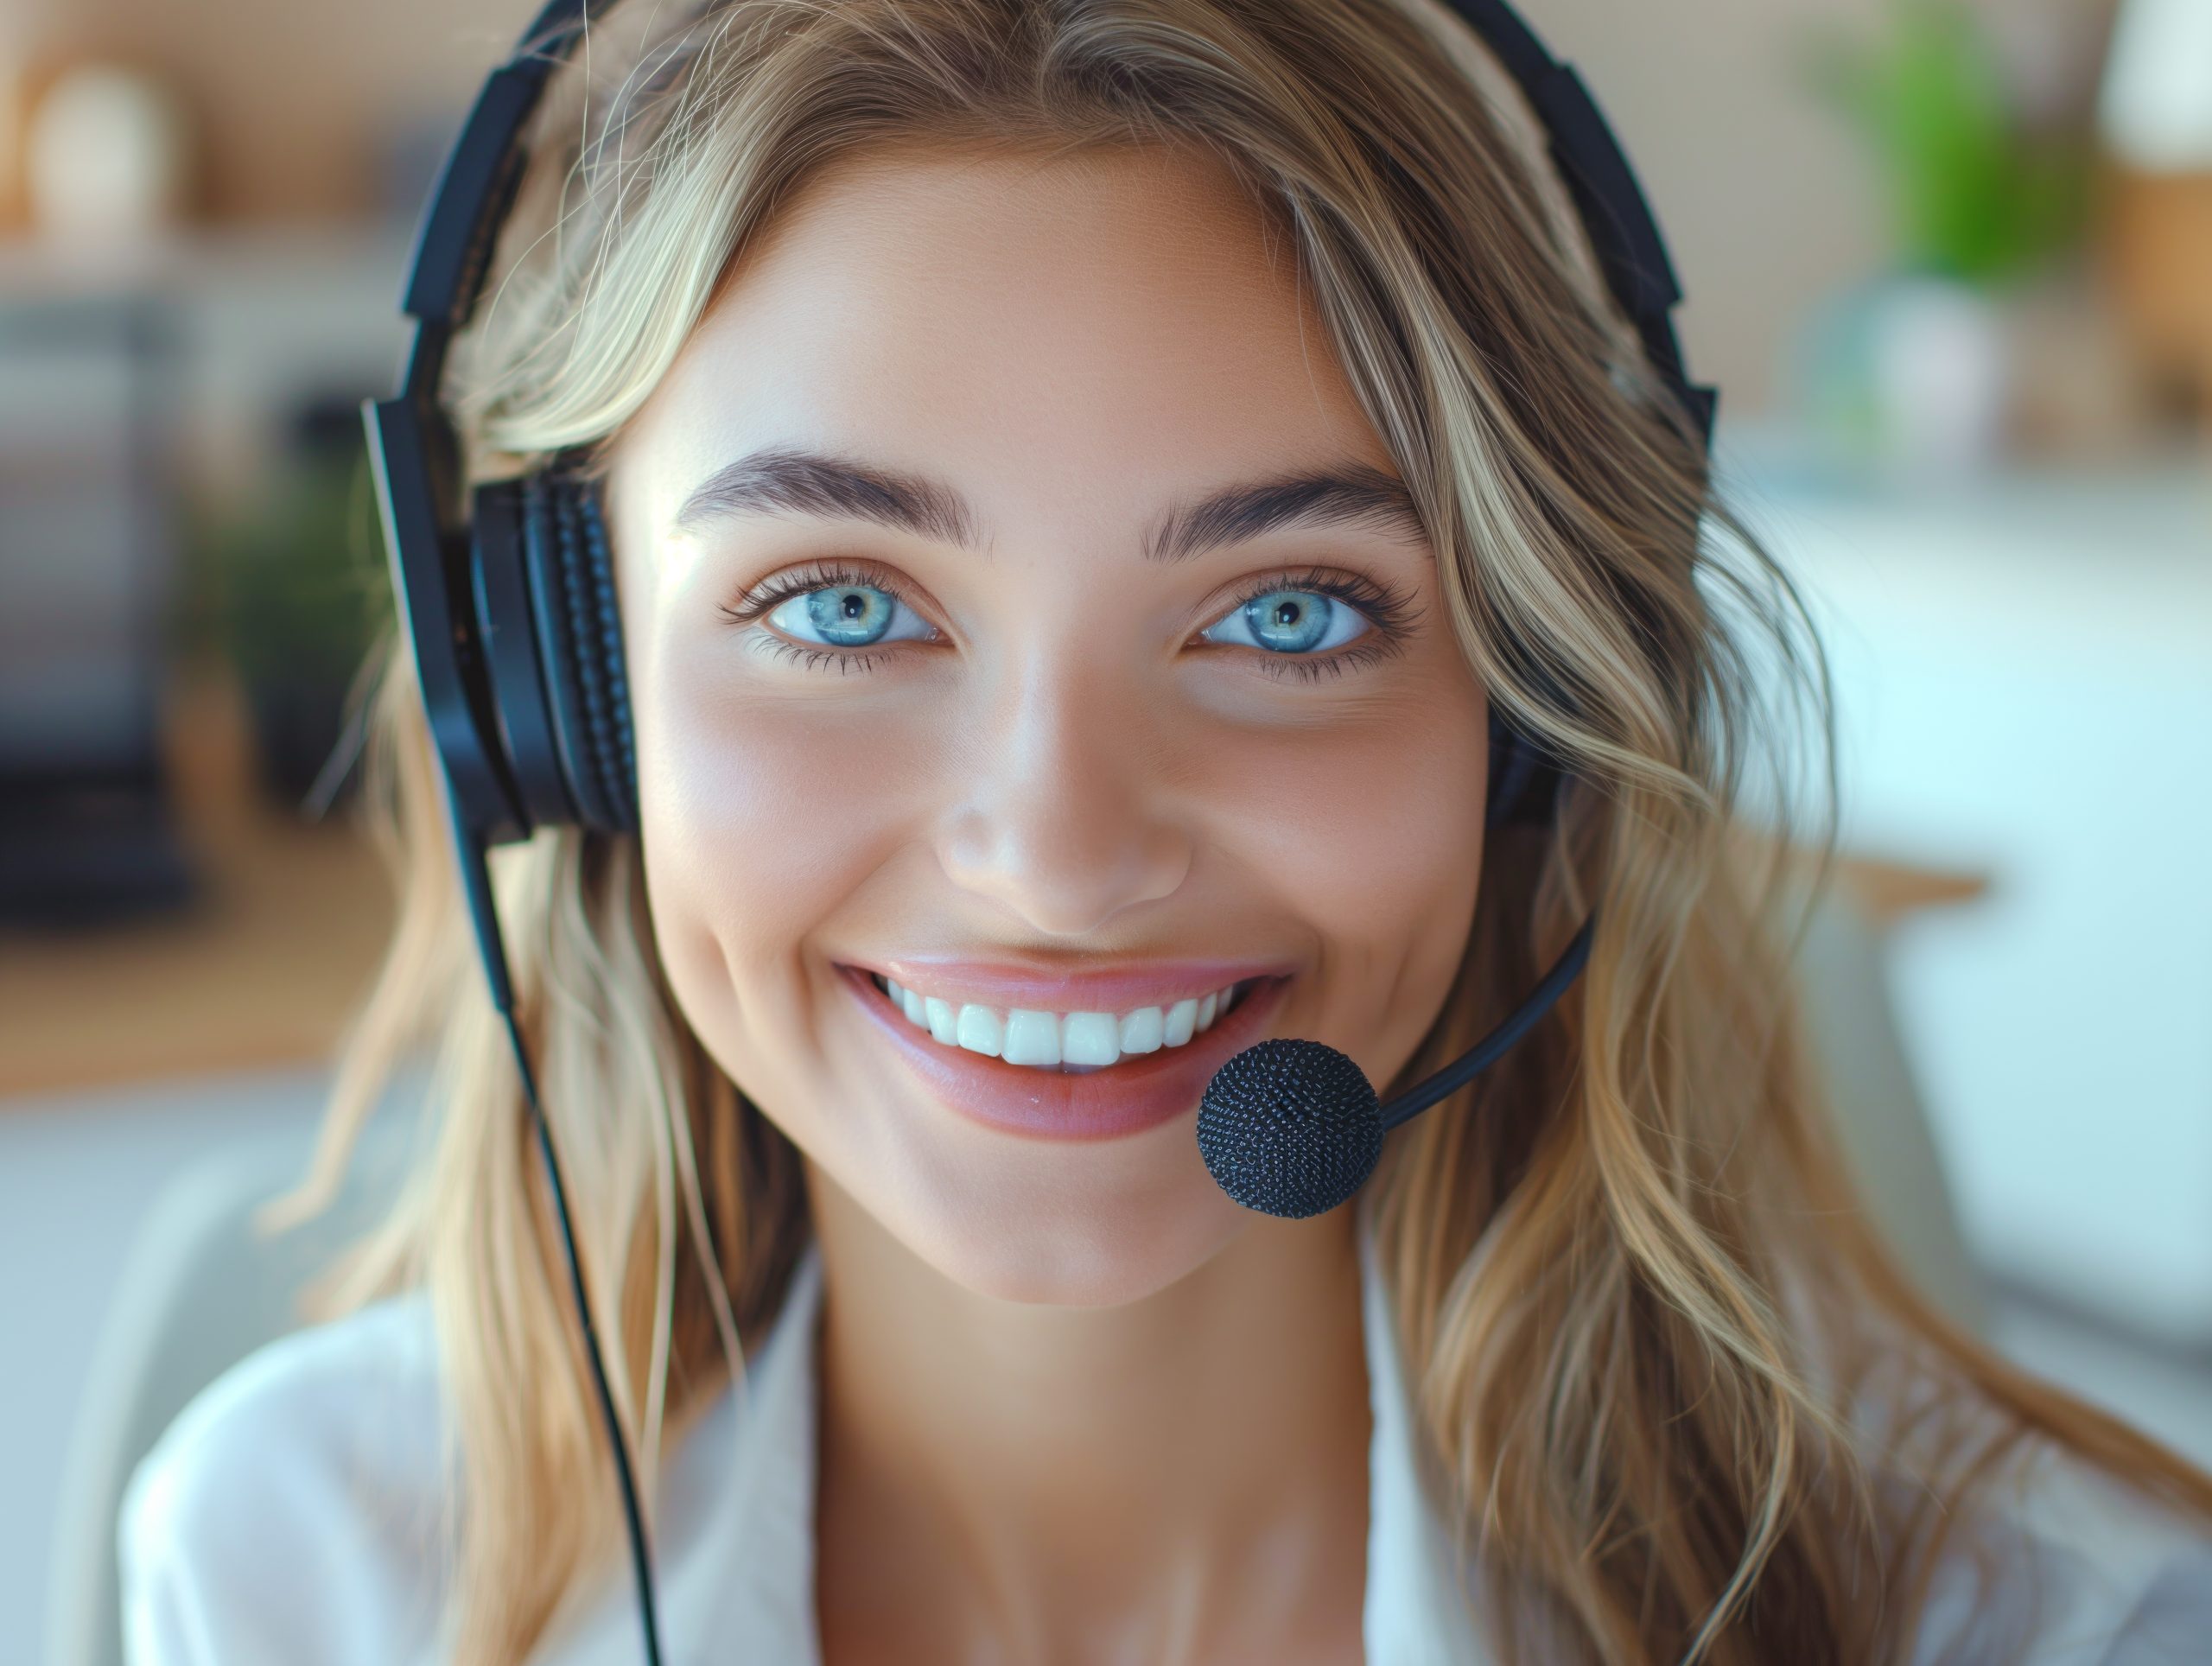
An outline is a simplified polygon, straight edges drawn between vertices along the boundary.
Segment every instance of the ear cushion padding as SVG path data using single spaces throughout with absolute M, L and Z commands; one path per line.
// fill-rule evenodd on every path
M 610 549 L 594 481 L 549 468 L 527 477 L 523 507 L 524 546 L 554 736 L 582 825 L 597 831 L 627 834 L 636 831 L 634 745 Z
M 508 836 L 521 836 L 537 825 L 567 823 L 576 819 L 575 797 L 554 734 L 555 717 L 545 690 L 537 614 L 527 575 L 523 527 L 525 481 L 517 479 L 480 483 L 472 493 L 470 577 L 490 723 L 485 746 L 501 768 L 519 816 L 512 817 Z

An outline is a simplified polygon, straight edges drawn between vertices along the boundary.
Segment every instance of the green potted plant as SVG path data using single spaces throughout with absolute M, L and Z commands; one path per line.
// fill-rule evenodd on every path
M 306 408 L 295 421 L 292 440 L 264 488 L 242 507 L 202 518 L 196 540 L 197 606 L 211 644 L 233 667 L 244 691 L 264 782 L 274 795 L 301 807 L 322 780 L 345 734 L 348 703 L 364 658 L 391 608 L 358 413 L 351 403 L 334 401 Z
M 1989 461 L 2004 445 L 2010 366 L 2005 309 L 2013 289 L 2079 244 L 2086 224 L 2093 152 L 2087 121 L 2034 122 L 2022 111 L 1986 22 L 1961 0 L 1891 0 L 1872 35 L 1850 35 L 1831 27 L 1806 35 L 1802 63 L 1806 82 L 1858 135 L 1878 172 L 1894 245 L 1888 269 L 1818 312 L 1800 350 L 1799 382 L 1815 425 L 1853 450 L 1936 469 L 1969 467 Z

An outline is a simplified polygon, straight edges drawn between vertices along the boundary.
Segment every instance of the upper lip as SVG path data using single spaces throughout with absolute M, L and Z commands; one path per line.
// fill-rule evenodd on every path
M 1205 958 L 1158 959 L 1048 971 L 1014 963 L 918 954 L 842 963 L 882 975 L 905 986 L 951 1002 L 1058 1012 L 1098 1011 L 1121 1013 L 1151 1005 L 1167 1006 L 1185 998 L 1198 998 L 1246 980 L 1292 975 L 1295 969 L 1281 963 Z

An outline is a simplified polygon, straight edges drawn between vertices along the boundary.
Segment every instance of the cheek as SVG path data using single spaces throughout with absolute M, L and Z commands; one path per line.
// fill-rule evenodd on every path
M 1229 788 L 1218 803 L 1237 830 L 1225 834 L 1285 914 L 1311 932 L 1318 957 L 1311 998 L 1318 1003 L 1287 1031 L 1328 1042 L 1387 1074 L 1431 1023 L 1459 966 L 1473 917 L 1482 857 L 1486 754 L 1484 715 L 1478 694 L 1455 698 L 1446 682 L 1434 696 L 1375 712 L 1370 721 L 1242 743 L 1217 760 Z
M 904 837 L 905 787 L 927 764 L 864 715 L 743 696 L 711 650 L 665 652 L 635 696 L 641 821 L 654 922 L 671 978 L 695 1026 L 712 1041 L 734 1035 L 723 1008 L 732 1002 L 755 1021 L 774 1014 L 783 1033 L 802 1033 L 805 1014 L 783 1007 L 810 989 L 797 958 L 810 932 L 847 904 Z

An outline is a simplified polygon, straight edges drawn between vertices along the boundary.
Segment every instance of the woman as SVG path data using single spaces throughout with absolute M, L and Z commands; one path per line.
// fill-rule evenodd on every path
M 1708 489 L 1696 439 L 1597 283 L 1564 196 L 1494 65 L 1424 0 L 757 0 L 683 22 L 616 13 L 558 85 L 454 400 L 481 480 L 581 448 L 608 505 L 637 739 L 638 837 L 545 833 L 498 858 L 524 1028 L 563 1163 L 616 1405 L 640 1463 L 671 1658 L 831 1662 L 2187 1660 L 2212 1632 L 2212 1477 L 2001 1362 L 1937 1318 L 1885 1260 L 1847 1192 L 1797 1039 L 1786 964 L 1801 877 L 1736 825 L 1745 793 L 1787 777 L 1821 676 L 1784 581 Z M 142 1661 L 633 1660 L 620 1512 L 513 1068 L 474 974 L 413 679 L 387 676 L 376 739 L 399 837 L 405 908 L 385 973 L 353 1041 L 308 1199 L 327 1188 L 404 1048 L 438 1039 L 437 1141 L 317 1326 L 241 1365 L 181 1418 L 137 1479 L 124 1529 L 130 1629 Z M 1402 1085 L 1458 1054 L 1603 904 L 1586 974 L 1500 1067 L 1402 1131 L 1352 1204 L 1297 1222 L 1238 1209 L 1198 1161 L 1190 1118 L 1212 1068 L 1265 1034 L 1318 1039 Z M 1484 836 L 1491 702 L 1572 767 L 1554 824 Z M 1295 482 L 1264 514 L 1205 504 L 1227 487 Z

